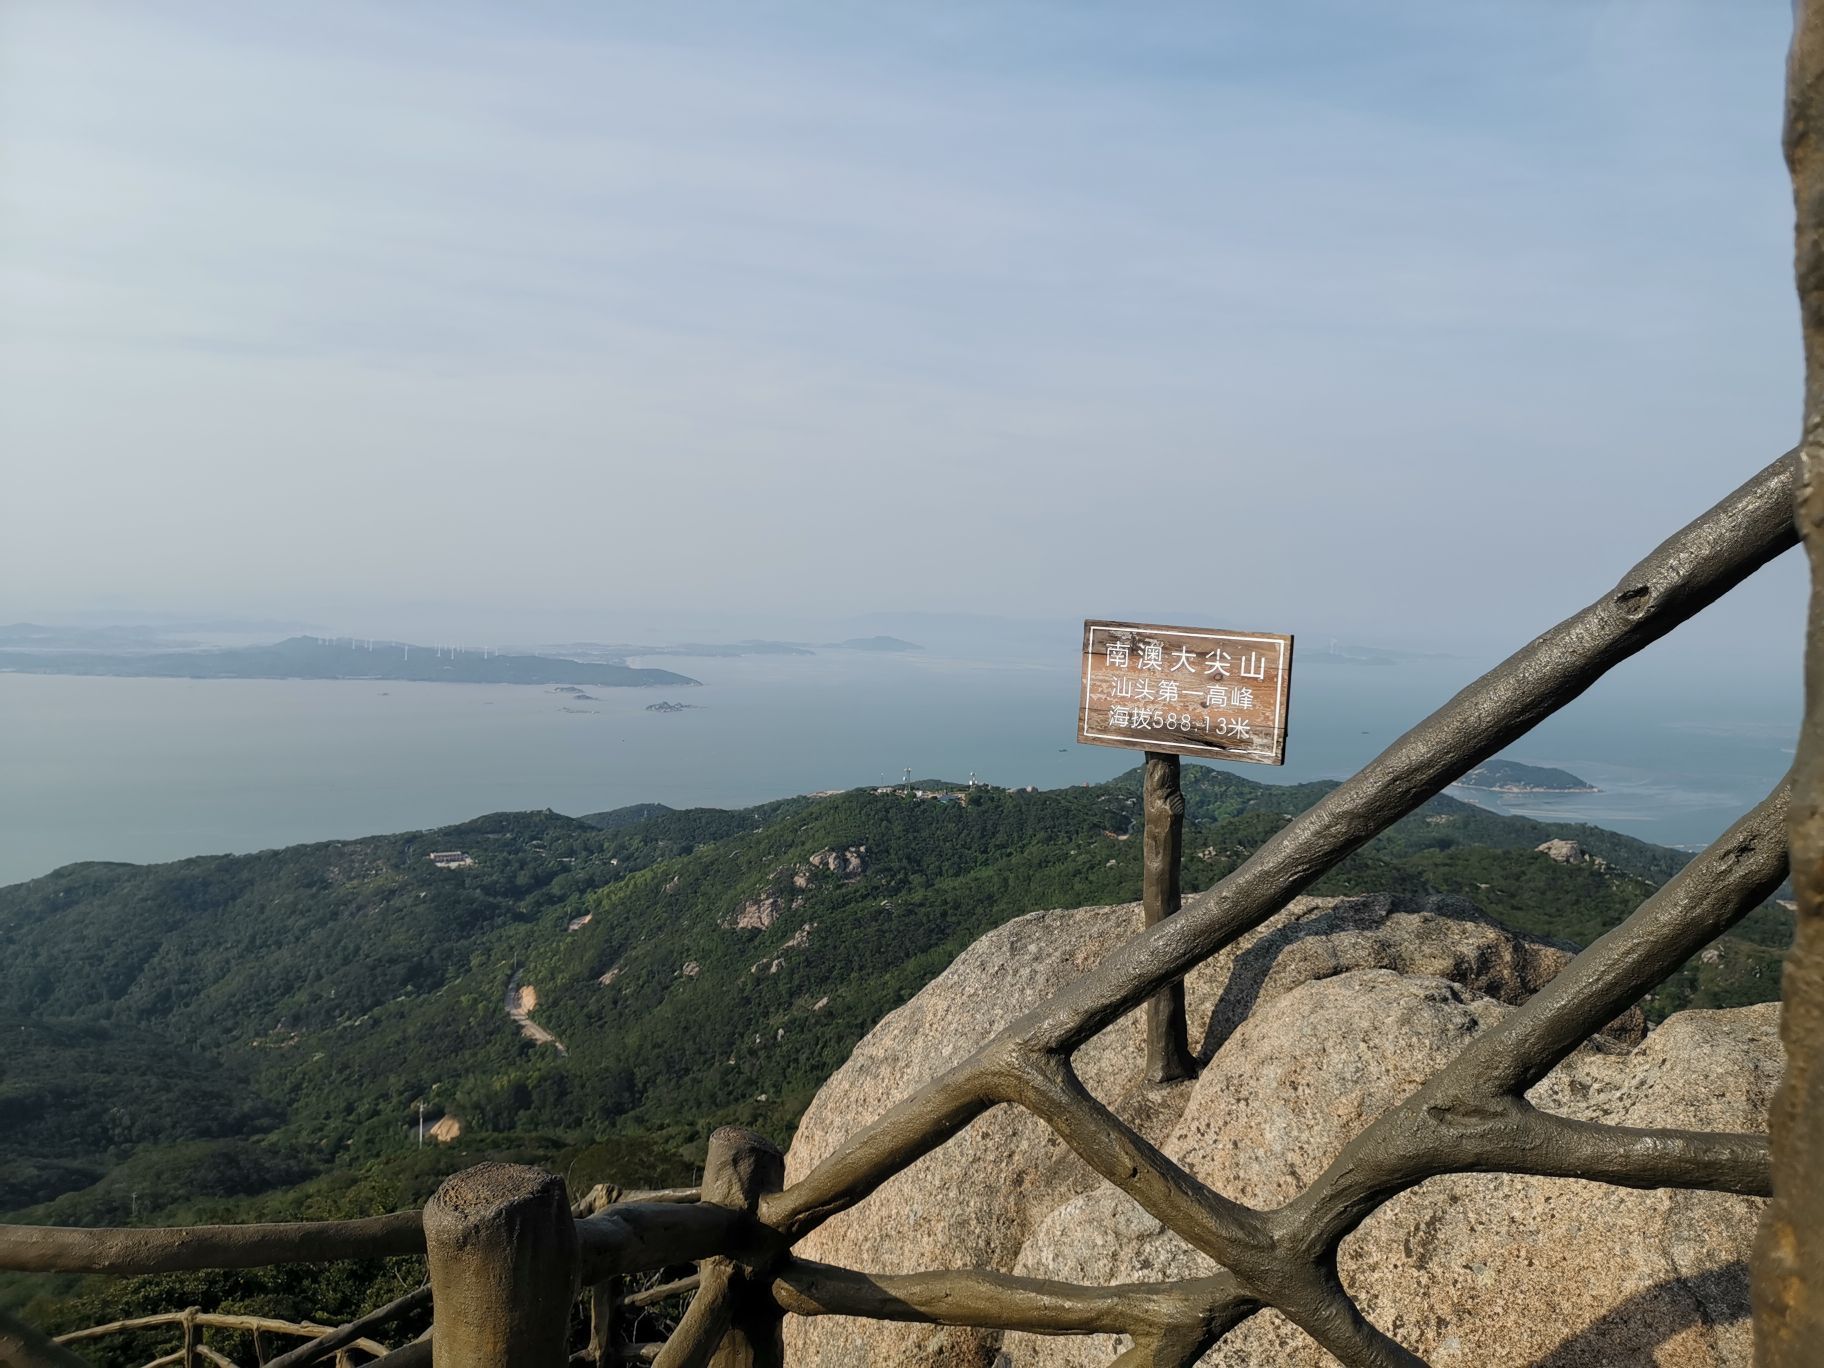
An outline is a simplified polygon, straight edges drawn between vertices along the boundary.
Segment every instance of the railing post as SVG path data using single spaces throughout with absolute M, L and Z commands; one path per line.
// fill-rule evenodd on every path
M 590 1290 L 590 1336 L 586 1352 L 589 1359 L 598 1365 L 608 1365 L 614 1362 L 615 1348 L 615 1304 L 622 1288 L 622 1279 L 609 1278 L 595 1284 Z
M 1182 833 L 1185 804 L 1181 788 L 1180 758 L 1177 754 L 1152 752 L 1145 753 L 1143 796 L 1143 891 L 1144 925 L 1149 928 L 1179 911 L 1181 902 Z M 1188 1045 L 1184 984 L 1181 979 L 1164 986 L 1148 1000 L 1145 1010 L 1147 1050 L 1146 1079 L 1154 1084 L 1193 1078 L 1197 1067 Z
M 1790 815 L 1791 870 L 1798 907 L 1793 944 L 1784 966 L 1781 1027 L 1786 1067 L 1769 1116 L 1773 1196 L 1761 1228 L 1752 1266 L 1756 1363 L 1766 1368 L 1799 1368 L 1824 1362 L 1824 486 L 1824 169 L 1824 7 L 1811 0 L 1794 7 L 1795 29 L 1788 63 L 1785 144 L 1796 206 L 1796 272 L 1806 372 L 1796 516 L 1811 565 L 1804 719 L 1800 734 Z
M 424 1226 L 433 1305 L 432 1353 L 437 1368 L 567 1368 L 570 1311 L 579 1286 L 578 1238 L 562 1178 L 529 1166 L 487 1163 L 457 1173 L 443 1183 L 424 1208 Z
M 702 1201 L 753 1213 L 763 1195 L 782 1189 L 785 1161 L 781 1149 L 759 1133 L 739 1127 L 722 1127 L 709 1139 L 702 1189 Z M 773 1300 L 765 1280 L 751 1281 L 737 1269 L 730 1269 L 731 1281 L 729 1289 L 730 1324 L 709 1362 L 711 1368 L 783 1368 L 782 1314 Z M 725 1260 L 704 1261 L 706 1278 L 711 1264 Z

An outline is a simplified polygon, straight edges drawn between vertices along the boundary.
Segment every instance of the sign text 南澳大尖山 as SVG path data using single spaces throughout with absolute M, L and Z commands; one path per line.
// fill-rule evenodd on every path
M 1293 638 L 1287 635 L 1091 620 L 1084 623 L 1079 742 L 1254 763 L 1284 763 Z

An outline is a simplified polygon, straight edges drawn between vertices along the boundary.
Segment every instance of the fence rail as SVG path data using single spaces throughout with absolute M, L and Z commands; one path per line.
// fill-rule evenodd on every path
M 594 1194 L 572 1211 L 559 1178 L 533 1169 L 487 1164 L 450 1178 L 422 1212 L 323 1225 L 108 1231 L 0 1227 L 0 1269 L 141 1273 L 424 1252 L 431 1268 L 432 1336 L 377 1360 L 395 1367 L 437 1359 L 438 1368 L 558 1368 L 571 1360 L 569 1316 L 586 1288 L 593 1322 L 584 1358 L 685 1368 L 779 1365 L 783 1315 L 843 1315 L 1067 1335 L 1120 1332 L 1133 1339 L 1116 1368 L 1186 1368 L 1249 1315 L 1274 1307 L 1350 1368 L 1403 1368 L 1423 1361 L 1365 1318 L 1337 1276 L 1337 1245 L 1388 1198 L 1434 1175 L 1474 1171 L 1575 1177 L 1625 1186 L 1695 1188 L 1776 1198 L 1756 1266 L 1757 1333 L 1770 1366 L 1824 1363 L 1824 930 L 1824 687 L 1813 684 L 1795 791 L 1789 778 L 1627 918 L 1405 1100 L 1372 1121 L 1306 1189 L 1276 1209 L 1253 1209 L 1209 1189 L 1089 1094 L 1071 1065 L 1077 1048 L 1277 912 L 1342 859 L 1798 542 L 1807 528 L 1816 584 L 1824 579 L 1824 488 L 1817 444 L 1824 429 L 1824 170 L 1812 154 L 1812 129 L 1824 127 L 1824 18 L 1801 4 L 1789 81 L 1788 146 L 1800 208 L 1799 282 L 1809 361 L 1805 440 L 1658 547 L 1599 598 L 1472 683 L 1265 844 L 1219 884 L 1127 942 L 1101 964 L 855 1134 L 799 1181 L 783 1187 L 779 1151 L 751 1132 L 724 1129 L 712 1137 L 700 1194 Z M 797 1242 L 998 1104 L 1025 1108 L 1056 1132 L 1092 1169 L 1221 1267 L 1212 1277 L 1104 1287 L 1079 1286 L 967 1268 L 888 1276 L 810 1263 L 791 1253 Z M 1770 1151 L 1768 1137 L 1598 1125 L 1548 1114 L 1527 1103 L 1524 1093 L 1587 1038 L 1768 897 L 1788 875 L 1788 811 L 1796 806 L 1800 914 L 1783 1029 L 1789 1060 Z M 689 1308 L 664 1344 L 626 1342 L 615 1319 L 652 1299 L 689 1293 Z M 2 1321 L 0 1342 L 22 1368 L 80 1363 L 69 1349 Z M 630 1296 L 620 1278 L 695 1263 L 696 1275 Z M 1824 601 L 1814 597 L 1809 671 L 1824 680 Z M 371 1316 L 338 1331 L 346 1345 L 375 1325 Z
M 0 1316 L 0 1365 L 31 1364 L 35 1354 L 45 1363 L 72 1364 L 83 1363 L 68 1346 L 84 1341 L 145 1330 L 172 1327 L 181 1333 L 179 1349 L 156 1358 L 151 1363 L 194 1368 L 201 1362 L 224 1368 L 241 1368 L 233 1359 L 202 1340 L 201 1333 L 214 1328 L 251 1336 L 256 1363 L 263 1368 L 298 1368 L 333 1358 L 336 1368 L 354 1368 L 357 1350 L 366 1362 L 382 1360 L 389 1352 L 387 1346 L 365 1336 L 368 1330 L 377 1329 L 428 1301 L 428 1289 L 421 1289 L 341 1329 L 256 1315 L 206 1312 L 197 1307 L 122 1319 L 47 1338 L 28 1331 L 18 1342 L 8 1337 L 5 1319 Z M 264 1335 L 305 1339 L 305 1346 L 269 1358 L 265 1353 Z

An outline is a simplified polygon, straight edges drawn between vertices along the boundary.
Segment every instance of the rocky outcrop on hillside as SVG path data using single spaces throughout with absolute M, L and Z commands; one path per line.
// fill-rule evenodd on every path
M 1268 1201 L 1312 1178 L 1336 1147 L 1384 1106 L 1409 1092 L 1475 1033 L 1541 986 L 1569 960 L 1568 951 L 1496 927 L 1459 899 L 1367 898 L 1301 900 L 1188 976 L 1187 999 L 1193 1037 L 1215 1061 L 1200 1080 L 1154 1089 L 1140 1085 L 1141 1036 L 1138 1016 L 1116 1023 L 1077 1054 L 1078 1070 L 1091 1091 L 1180 1161 L 1244 1200 Z M 1103 1185 L 1043 1125 L 1011 1107 L 994 1109 L 798 1246 L 802 1256 L 879 1273 L 975 1266 L 1097 1281 L 1162 1276 L 1175 1238 L 1143 1228 L 1151 1220 Z M 1139 908 L 1129 905 L 1031 914 L 991 932 L 862 1041 L 805 1112 L 787 1161 L 789 1181 L 800 1177 L 852 1133 L 1106 956 L 1140 926 Z M 787 1321 L 790 1361 L 821 1368 L 865 1362 L 885 1368 L 990 1368 L 1002 1347 L 995 1333 L 824 1318 Z M 1622 1085 L 1599 1066 L 1637 1061 L 1644 1023 L 1632 1012 L 1580 1056 L 1576 1086 Z M 1011 1336 L 1005 1350 L 1020 1365 L 1110 1361 L 1113 1346 Z M 1406 1320 L 1377 1301 L 1369 1309 L 1395 1334 L 1406 1335 Z M 1414 1259 L 1395 1238 L 1387 1279 Z M 1216 1160 L 1238 1166 L 1246 1156 L 1261 1167 L 1231 1176 Z M 1498 1222 L 1507 1210 L 1495 1196 L 1487 1207 Z M 1447 1251 L 1424 1266 L 1455 1268 Z M 1617 1105 L 1599 1089 L 1592 1107 Z M 1512 1314 L 1524 1314 L 1529 1303 L 1516 1295 Z M 1404 1217 L 1376 1216 L 1393 1231 Z
M 782 913 L 797 909 L 803 901 L 797 898 L 787 898 L 774 894 L 765 894 L 745 901 L 724 924 L 732 929 L 755 930 L 768 930 Z
M 809 886 L 813 870 L 826 870 L 846 882 L 857 881 L 866 870 L 866 844 L 839 850 L 828 848 L 813 853 L 808 859 L 808 869 L 801 869 L 794 874 L 794 886 L 802 888 Z
M 1566 864 L 1587 864 L 1599 869 L 1609 868 L 1607 862 L 1589 852 L 1579 843 L 1571 839 L 1558 838 L 1548 840 L 1535 847 L 1536 851 L 1559 863 Z
M 742 930 L 767 930 L 784 914 L 798 910 L 804 903 L 803 893 L 811 888 L 819 872 L 824 872 L 845 883 L 858 882 L 867 868 L 865 844 L 840 850 L 827 848 L 814 852 L 803 863 L 781 867 L 772 871 L 763 892 L 742 902 L 723 923 L 726 928 Z

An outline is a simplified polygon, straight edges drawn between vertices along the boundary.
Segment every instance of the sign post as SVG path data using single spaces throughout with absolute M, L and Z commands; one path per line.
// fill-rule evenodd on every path
M 1144 926 L 1151 927 L 1179 910 L 1181 903 L 1182 834 L 1185 803 L 1180 784 L 1180 758 L 1176 753 L 1146 752 L 1143 791 L 1143 892 Z M 1164 1083 L 1195 1077 L 1196 1063 L 1189 1046 L 1183 980 L 1175 980 L 1155 993 L 1146 1006 L 1147 1082 Z
M 1084 626 L 1078 741 L 1145 751 L 1143 798 L 1143 923 L 1151 928 L 1181 906 L 1182 829 L 1185 804 L 1181 787 L 1181 754 L 1252 763 L 1283 764 L 1292 650 L 1291 636 L 1090 620 Z M 1197 1067 L 1188 1042 L 1183 982 L 1176 980 L 1146 1003 L 1147 1080 L 1161 1084 L 1194 1076 Z

